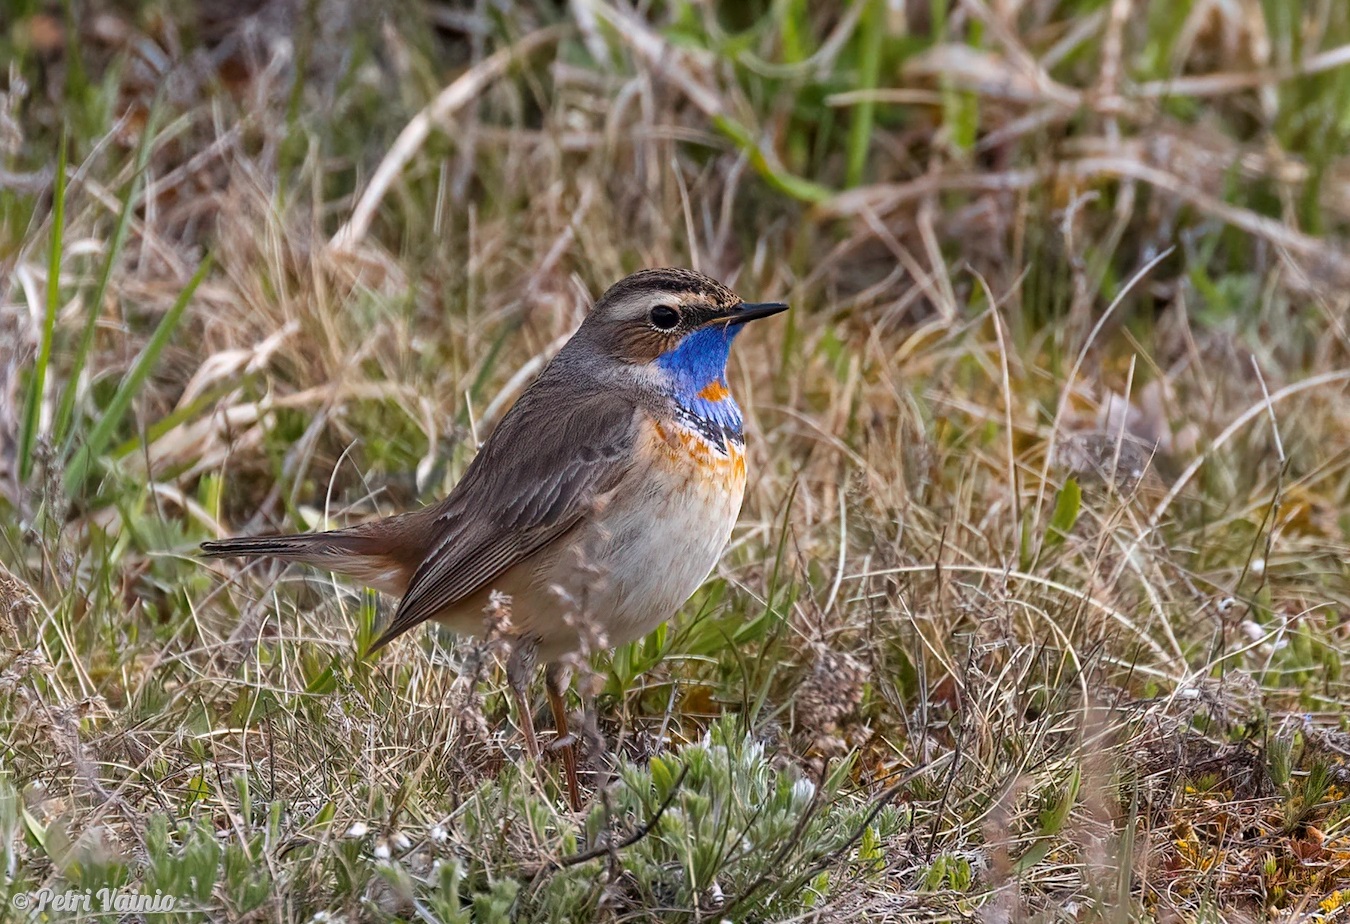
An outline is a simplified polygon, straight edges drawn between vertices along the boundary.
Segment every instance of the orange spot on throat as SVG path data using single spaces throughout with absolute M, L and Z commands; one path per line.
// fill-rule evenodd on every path
M 727 387 L 719 381 L 715 380 L 704 387 L 698 394 L 699 397 L 712 402 L 720 402 L 730 395 Z

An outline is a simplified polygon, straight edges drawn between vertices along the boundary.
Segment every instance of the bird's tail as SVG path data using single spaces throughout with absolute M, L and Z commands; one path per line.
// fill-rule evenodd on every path
M 396 594 L 403 594 L 415 564 L 398 555 L 393 544 L 381 541 L 367 529 L 358 528 L 315 533 L 231 538 L 203 542 L 200 547 L 202 553 L 209 558 L 271 558 L 308 564 L 353 577 L 377 589 Z
M 324 560 L 335 556 L 359 551 L 349 537 L 343 537 L 342 531 L 321 533 L 241 537 L 203 542 L 200 547 L 204 555 L 211 558 L 252 557 L 269 557 L 320 565 Z

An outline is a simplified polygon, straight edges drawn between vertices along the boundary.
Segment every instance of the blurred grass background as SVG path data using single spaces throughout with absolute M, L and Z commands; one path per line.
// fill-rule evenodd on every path
M 1127 921 L 1337 920 L 1350 895 L 1347 491 L 1350 487 L 1350 244 L 1350 6 L 1339 0 L 894 0 L 651 3 L 405 0 L 377 7 L 351 0 L 7 2 L 0 24 L 0 822 L 4 902 L 42 887 L 157 889 L 181 899 L 166 920 L 946 920 Z M 565 813 L 554 766 L 526 767 L 491 653 L 427 631 L 372 663 L 358 658 L 390 602 L 303 570 L 202 564 L 194 544 L 220 534 L 343 524 L 443 496 L 494 421 L 610 282 L 654 265 L 692 265 L 747 297 L 791 301 L 784 323 L 742 338 L 731 379 L 747 417 L 751 479 L 741 523 L 720 569 L 671 626 L 597 661 L 588 815 Z

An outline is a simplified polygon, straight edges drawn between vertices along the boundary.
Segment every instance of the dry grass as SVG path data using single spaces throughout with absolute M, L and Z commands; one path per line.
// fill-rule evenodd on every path
M 341 0 L 242 8 L 158 2 L 85 10 L 74 21 L 25 8 L 0 43 L 13 59 L 0 112 L 0 467 L 0 815 L 8 894 L 121 884 L 183 896 L 179 920 L 842 920 L 1338 920 L 1350 895 L 1346 701 L 1350 339 L 1347 335 L 1350 14 L 1337 0 L 881 4 L 663 5 L 640 15 L 609 3 L 409 4 L 387 15 Z M 671 628 L 596 662 L 590 816 L 564 813 L 555 769 L 525 766 L 492 653 L 426 633 L 370 664 L 359 658 L 388 602 L 311 572 L 201 563 L 194 544 L 218 534 L 316 526 L 400 509 L 444 494 L 498 415 L 610 282 L 643 265 L 692 265 L 758 297 L 792 302 L 783 325 L 742 338 L 731 383 L 746 412 L 752 478 L 741 522 L 719 570 Z M 63 191 L 55 155 L 64 129 L 69 159 Z

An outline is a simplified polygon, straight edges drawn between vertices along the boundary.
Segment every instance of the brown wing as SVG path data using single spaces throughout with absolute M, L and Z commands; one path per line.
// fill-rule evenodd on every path
M 487 586 L 502 573 L 566 533 L 592 508 L 596 498 L 612 488 L 626 470 L 636 443 L 638 413 L 632 402 L 598 390 L 577 394 L 573 382 L 540 380 L 523 396 L 501 422 L 437 512 L 438 540 L 413 576 L 393 618 L 371 648 L 376 651 L 401 634 Z

